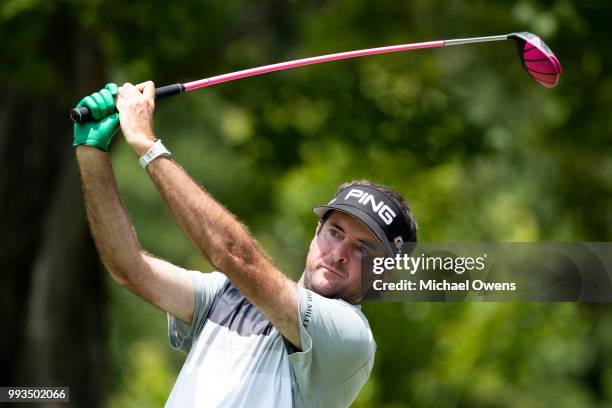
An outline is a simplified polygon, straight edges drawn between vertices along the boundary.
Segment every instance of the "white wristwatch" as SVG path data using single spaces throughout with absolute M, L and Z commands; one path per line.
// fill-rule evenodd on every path
M 154 160 L 159 157 L 170 157 L 171 153 L 167 149 L 162 143 L 159 138 L 150 149 L 144 154 L 139 158 L 139 163 L 141 167 L 145 168 Z

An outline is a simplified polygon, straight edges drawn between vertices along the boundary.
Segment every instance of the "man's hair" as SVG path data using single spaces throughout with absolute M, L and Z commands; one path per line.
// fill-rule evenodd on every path
M 346 188 L 356 185 L 368 186 L 368 187 L 373 188 L 384 194 L 393 200 L 402 213 L 404 218 L 408 234 L 406 242 L 413 243 L 410 248 L 413 249 L 417 239 L 417 233 L 418 227 L 416 219 L 407 200 L 397 191 L 389 187 L 379 184 L 371 182 L 365 179 L 359 179 L 344 183 L 339 186 L 338 187 L 335 194 L 336 195 Z M 331 213 L 331 210 L 321 219 L 322 225 Z

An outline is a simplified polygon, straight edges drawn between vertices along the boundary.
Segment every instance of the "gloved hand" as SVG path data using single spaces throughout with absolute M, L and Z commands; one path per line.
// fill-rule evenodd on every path
M 119 128 L 119 113 L 116 112 L 114 98 L 118 93 L 118 84 L 110 83 L 98 92 L 84 98 L 77 104 L 77 107 L 86 106 L 90 111 L 95 121 L 78 124 L 74 123 L 74 141 L 73 146 L 84 145 L 94 146 L 104 151 L 108 151 L 109 144 Z

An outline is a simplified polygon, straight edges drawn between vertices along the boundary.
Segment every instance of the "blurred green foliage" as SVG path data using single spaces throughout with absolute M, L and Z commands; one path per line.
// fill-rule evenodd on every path
M 609 241 L 611 237 L 612 152 L 610 147 L 612 91 L 609 45 L 612 2 L 552 0 L 505 2 L 387 1 L 273 1 L 262 4 L 238 0 L 224 2 L 100 1 L 45 2 L 12 0 L 0 7 L 3 35 L 10 33 L 1 74 L 6 78 L 29 83 L 35 89 L 61 92 L 63 85 L 30 45 L 36 43 L 37 29 L 55 8 L 66 7 L 103 49 L 112 80 L 138 82 L 153 78 L 159 85 L 190 80 L 274 62 L 353 49 L 438 39 L 530 31 L 540 35 L 561 59 L 565 72 L 557 89 L 542 89 L 522 70 L 512 43 L 496 43 L 394 54 L 330 63 L 223 84 L 158 103 L 155 134 L 169 147 L 177 161 L 250 227 L 256 238 L 286 273 L 297 279 L 316 223 L 310 207 L 329 200 L 340 182 L 363 177 L 395 187 L 408 197 L 419 220 L 421 241 Z M 546 304 L 423 304 L 365 304 L 379 348 L 373 375 L 354 406 L 359 407 L 453 406 L 460 407 L 599 407 L 612 405 L 612 317 L 608 305 Z M 165 315 L 109 283 L 112 294 L 109 308 L 111 364 L 108 407 L 159 406 L 165 401 L 183 358 L 167 348 Z M 211 270 L 181 235 L 133 153 L 121 141 L 114 146 L 113 160 L 122 195 L 145 249 L 191 269 Z M 11 63 L 23 57 L 29 69 L 17 72 Z M 76 101 L 81 95 L 66 95 Z

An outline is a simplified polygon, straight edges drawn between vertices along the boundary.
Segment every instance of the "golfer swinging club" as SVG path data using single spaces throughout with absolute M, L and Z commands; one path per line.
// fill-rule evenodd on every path
M 342 185 L 331 203 L 313 208 L 319 219 L 307 256 L 304 272 L 297 284 L 288 278 L 264 255 L 243 225 L 170 158 L 170 153 L 153 134 L 154 84 L 149 82 L 136 86 L 127 83 L 119 88 L 114 83 L 83 99 L 78 105 L 88 107 L 96 121 L 74 125 L 74 143 L 84 191 L 89 223 L 102 261 L 116 282 L 168 313 L 170 344 L 188 354 L 165 407 L 348 407 L 370 376 L 376 347 L 369 325 L 358 304 L 364 295 L 360 264 L 378 256 L 395 256 L 404 242 L 416 242 L 416 222 L 405 200 L 393 190 L 364 181 Z M 119 196 L 107 151 L 110 141 L 120 126 L 127 142 L 136 153 L 182 231 L 219 272 L 205 273 L 189 271 L 149 254 L 141 248 Z

